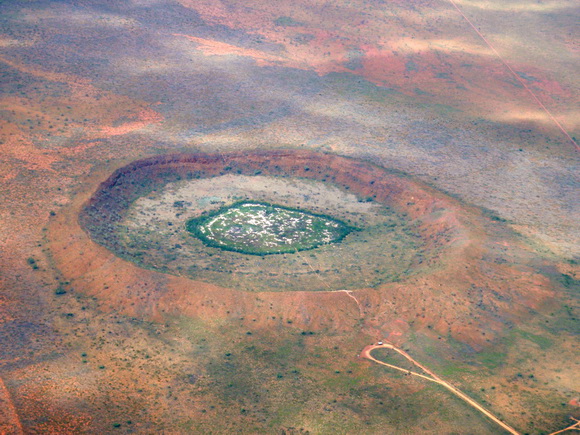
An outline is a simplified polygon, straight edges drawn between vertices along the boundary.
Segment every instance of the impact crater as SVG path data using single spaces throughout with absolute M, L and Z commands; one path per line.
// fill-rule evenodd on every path
M 321 291 L 368 288 L 401 281 L 433 269 L 450 242 L 461 240 L 461 226 L 456 225 L 452 213 L 441 207 L 442 201 L 403 176 L 368 163 L 333 155 L 302 151 L 281 150 L 220 154 L 174 154 L 139 160 L 117 170 L 96 191 L 80 212 L 79 222 L 92 239 L 117 255 L 143 268 L 243 291 Z

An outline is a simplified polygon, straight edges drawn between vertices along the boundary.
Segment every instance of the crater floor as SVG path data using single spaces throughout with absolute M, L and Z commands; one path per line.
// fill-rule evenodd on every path
M 144 267 L 249 291 L 325 290 L 371 287 L 398 279 L 409 270 L 420 244 L 412 229 L 413 225 L 390 207 L 348 192 L 329 183 L 303 178 L 228 174 L 215 177 L 171 182 L 135 200 L 128 208 L 125 218 L 114 227 L 121 244 L 113 249 L 117 254 Z M 306 236 L 301 245 L 290 244 L 283 254 L 258 257 L 253 254 L 281 250 L 277 247 L 259 246 L 255 250 L 241 242 L 225 250 L 216 243 L 210 243 L 192 235 L 187 229 L 187 222 L 241 201 L 253 201 L 282 204 L 289 207 L 331 217 L 334 223 L 345 222 L 344 229 L 328 235 L 331 239 L 343 239 L 338 243 L 326 243 L 322 233 L 320 240 Z M 316 248 L 305 251 L 301 247 L 310 240 Z M 350 232 L 348 226 L 355 227 L 361 231 Z

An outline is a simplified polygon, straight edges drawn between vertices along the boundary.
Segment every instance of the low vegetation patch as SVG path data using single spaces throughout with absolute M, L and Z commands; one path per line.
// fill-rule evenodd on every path
M 303 210 L 261 202 L 253 202 L 241 201 L 197 218 L 191 219 L 186 223 L 187 230 L 209 246 L 231 251 L 254 255 L 262 255 L 286 253 L 313 249 L 324 244 L 339 242 L 350 233 L 358 229 L 329 216 L 311 213 Z

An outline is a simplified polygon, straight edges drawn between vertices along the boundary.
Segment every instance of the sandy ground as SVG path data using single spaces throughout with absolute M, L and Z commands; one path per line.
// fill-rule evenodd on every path
M 286 180 L 273 177 L 233 175 L 230 174 L 209 179 L 191 180 L 166 184 L 162 190 L 137 199 L 130 209 L 125 224 L 132 227 L 149 226 L 153 220 L 171 221 L 179 214 L 179 222 L 198 216 L 203 212 L 215 209 L 241 199 L 254 199 L 294 207 L 303 207 L 309 210 L 322 213 L 329 209 L 348 217 L 356 225 L 375 224 L 385 218 L 379 214 L 385 210 L 376 203 L 360 201 L 354 194 L 347 193 L 331 185 L 311 180 L 291 179 Z M 174 206 L 176 201 L 182 201 L 186 204 L 182 207 Z

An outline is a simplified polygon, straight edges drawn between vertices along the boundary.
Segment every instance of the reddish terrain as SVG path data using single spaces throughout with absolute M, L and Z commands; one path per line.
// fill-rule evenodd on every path
M 353 292 L 363 308 L 366 328 L 390 334 L 395 342 L 403 342 L 411 324 L 414 331 L 431 329 L 441 335 L 446 335 L 479 349 L 501 332 L 506 322 L 516 322 L 525 318 L 530 309 L 541 310 L 549 308 L 552 295 L 550 282 L 517 259 L 521 249 L 505 230 L 496 231 L 498 226 L 475 210 L 426 186 L 384 169 L 351 159 L 305 151 L 258 151 L 245 153 L 174 155 L 154 157 L 132 163 L 117 170 L 94 191 L 94 182 L 75 198 L 73 205 L 53 219 L 49 232 L 50 248 L 57 267 L 76 290 L 98 298 L 102 305 L 120 309 L 126 315 L 160 321 L 167 315 L 183 314 L 208 320 L 223 317 L 259 318 L 262 305 L 270 306 L 272 314 L 291 319 L 295 327 L 315 330 L 326 327 L 344 331 L 351 330 L 358 321 L 357 307 L 340 293 L 301 292 L 295 293 L 264 292 L 259 294 L 260 304 L 255 303 L 257 295 L 142 269 L 116 256 L 92 240 L 82 227 L 92 228 L 122 217 L 123 209 L 142 180 L 159 180 L 160 186 L 171 174 L 184 178 L 193 173 L 197 176 L 209 177 L 229 172 L 251 174 L 259 170 L 266 175 L 303 177 L 321 180 L 330 177 L 331 182 L 362 197 L 373 197 L 420 222 L 419 232 L 424 242 L 426 263 L 414 265 L 420 273 L 399 283 L 384 285 L 376 289 L 360 289 Z M 505 246 L 503 255 L 513 257 L 511 264 L 497 264 L 490 251 L 498 244 Z M 336 313 L 337 303 L 342 309 Z
M 569 0 L 538 1 L 456 0 L 423 0 L 292 2 L 206 0 L 0 1 L 0 433 L 367 433 L 457 433 L 468 427 L 473 434 L 497 433 L 497 427 L 433 382 L 405 377 L 357 357 L 364 345 L 384 337 L 523 433 L 559 432 L 579 418 L 577 353 L 579 261 L 578 200 L 578 152 L 541 106 L 573 137 L 579 136 L 578 87 L 577 1 Z M 331 169 L 336 184 L 364 198 L 371 195 L 420 223 L 422 260 L 404 280 L 351 291 L 246 292 L 149 270 L 115 256 L 91 231 L 114 220 L 111 210 L 122 212 L 117 194 L 129 200 L 140 193 L 126 184 L 111 192 L 111 173 L 127 181 L 149 179 L 164 184 L 166 173 L 187 175 L 188 167 L 198 167 L 204 176 L 225 171 L 224 156 L 246 175 L 261 170 L 277 176 L 320 177 L 303 167 Z M 86 205 L 101 205 L 100 221 L 87 222 Z

